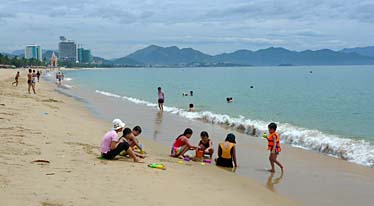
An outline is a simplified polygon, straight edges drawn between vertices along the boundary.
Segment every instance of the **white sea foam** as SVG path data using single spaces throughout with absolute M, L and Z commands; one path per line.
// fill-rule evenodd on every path
M 68 89 L 70 89 L 74 87 L 71 85 L 66 84 L 62 84 L 61 87 Z
M 71 81 L 73 79 L 68 77 L 63 79 L 65 80 L 63 81 Z
M 359 140 L 344 138 L 334 135 L 326 134 L 320 131 L 302 128 L 286 123 L 278 123 L 278 131 L 281 136 L 282 142 L 300 148 L 317 151 L 323 153 L 346 160 L 370 167 L 374 167 L 374 145 L 364 140 Z M 209 111 L 191 112 L 178 108 L 165 106 L 164 111 L 181 116 L 185 118 L 199 120 L 206 122 L 228 126 L 236 129 L 241 132 L 257 136 L 261 136 L 267 129 L 267 122 L 248 119 L 242 116 L 234 117 L 224 114 L 217 114 Z M 157 104 L 131 97 L 122 96 L 107 92 L 96 90 L 97 93 L 112 97 L 121 98 L 134 103 L 156 108 Z
M 96 92 L 106 96 L 118 98 L 122 97 L 121 96 L 107 92 L 96 90 Z

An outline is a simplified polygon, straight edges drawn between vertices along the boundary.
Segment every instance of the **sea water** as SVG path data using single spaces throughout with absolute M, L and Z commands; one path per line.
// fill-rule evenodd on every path
M 374 66 L 295 66 L 293 67 L 255 67 L 195 68 L 125 68 L 65 71 L 66 80 L 64 83 L 67 88 L 80 87 L 90 92 L 94 92 L 111 97 L 115 97 L 138 104 L 150 107 L 157 107 L 157 87 L 161 87 L 165 94 L 165 111 L 176 114 L 184 118 L 203 120 L 215 124 L 223 124 L 237 129 L 242 132 L 259 136 L 265 131 L 269 122 L 277 122 L 283 143 L 328 154 L 364 165 L 374 167 L 374 137 L 372 129 L 374 122 L 374 85 L 372 81 L 374 74 Z M 195 106 L 196 112 L 188 112 L 188 106 L 191 102 Z M 226 97 L 233 97 L 233 103 L 226 103 Z M 193 90 L 193 96 L 182 95 Z

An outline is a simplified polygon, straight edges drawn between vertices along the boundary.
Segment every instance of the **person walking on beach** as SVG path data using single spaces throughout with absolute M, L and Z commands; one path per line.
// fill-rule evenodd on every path
M 162 93 L 161 87 L 158 87 L 158 106 L 161 112 L 162 110 L 163 112 L 163 106 L 165 98 L 164 93 L 163 91 Z
M 225 167 L 229 168 L 238 167 L 236 156 L 236 146 L 235 135 L 231 133 L 229 133 L 226 137 L 225 142 L 219 144 L 218 149 L 218 157 L 216 160 L 216 165 L 218 166 Z M 234 162 L 234 166 L 233 164 Z
M 40 76 L 41 74 L 39 70 L 38 70 L 36 74 L 37 78 L 38 83 L 39 82 Z
M 283 166 L 277 159 L 278 154 L 281 152 L 280 137 L 278 133 L 276 132 L 277 126 L 275 123 L 270 123 L 268 126 L 269 136 L 264 136 L 268 141 L 268 150 L 270 150 L 269 161 L 270 161 L 271 169 L 267 171 L 274 173 L 275 171 L 274 163 L 278 165 L 281 169 L 282 174 L 283 172 L 284 167 Z
M 35 88 L 37 80 L 37 75 L 35 70 L 33 70 L 32 77 L 32 83 L 34 87 Z
M 123 151 L 126 151 L 129 156 L 136 162 L 142 163 L 143 161 L 140 160 L 133 152 L 130 146 L 127 142 L 123 140 L 123 141 L 120 140 L 118 134 L 124 130 L 125 124 L 119 119 L 114 119 L 112 122 L 113 126 L 112 130 L 106 133 L 102 139 L 101 144 L 101 156 L 106 159 L 112 160 L 113 159 Z
M 32 88 L 34 94 L 36 94 L 35 89 L 35 87 L 33 83 L 32 82 L 33 77 L 32 76 L 32 71 L 33 70 L 29 69 L 29 74 L 28 72 L 27 77 L 28 81 L 27 79 L 28 87 L 28 93 L 31 94 L 30 89 Z
M 20 73 L 18 70 L 17 73 L 15 77 L 15 81 L 11 84 L 14 85 L 14 83 L 17 88 L 19 82 L 18 80 L 20 75 Z

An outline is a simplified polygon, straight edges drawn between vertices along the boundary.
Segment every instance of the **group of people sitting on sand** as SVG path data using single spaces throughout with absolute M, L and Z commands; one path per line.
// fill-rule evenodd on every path
M 114 159 L 118 155 L 127 155 L 132 158 L 136 162 L 144 162 L 139 158 L 144 158 L 142 153 L 143 149 L 141 144 L 140 144 L 138 139 L 136 138 L 142 131 L 140 126 L 135 126 L 132 130 L 129 128 L 125 128 L 125 124 L 119 119 L 114 119 L 112 122 L 113 126 L 111 130 L 106 133 L 102 139 L 101 144 L 101 154 L 102 158 L 109 159 Z M 118 135 L 122 132 L 121 136 Z
M 119 119 L 113 119 L 113 128 L 104 135 L 101 142 L 101 157 L 105 159 L 113 159 L 118 155 L 125 155 L 131 158 L 136 162 L 143 162 L 144 155 L 143 146 L 139 142 L 137 137 L 142 131 L 140 126 L 135 126 L 132 130 L 129 128 L 125 128 L 125 124 Z M 200 132 L 200 140 L 197 146 L 191 143 L 190 139 L 193 133 L 192 129 L 188 128 L 175 139 L 171 149 L 170 156 L 183 159 L 191 157 L 192 158 L 205 158 L 212 160 L 214 152 L 213 143 L 209 136 L 208 132 L 204 131 Z M 228 133 L 224 141 L 219 144 L 217 152 L 218 156 L 215 160 L 216 165 L 229 168 L 238 167 L 236 153 L 236 136 L 232 133 Z M 269 136 L 264 136 L 268 141 L 268 150 L 270 150 L 270 154 L 269 159 L 271 166 L 270 172 L 275 172 L 274 164 L 277 164 L 283 172 L 283 167 L 281 163 L 277 161 L 277 157 L 280 151 L 280 143 L 279 134 L 276 132 L 277 126 L 274 122 L 268 125 L 269 132 Z M 188 155 L 189 151 L 195 152 L 195 157 L 192 155 Z
M 200 138 L 199 145 L 195 146 L 191 144 L 190 139 L 193 133 L 192 129 L 187 128 L 183 133 L 176 138 L 171 149 L 171 156 L 183 159 L 188 151 L 195 151 L 198 158 L 200 152 L 203 156 L 208 155 L 211 160 L 214 152 L 213 143 L 209 136 L 208 132 L 204 131 L 200 132 Z M 220 143 L 218 146 L 218 158 L 215 159 L 217 166 L 228 167 L 230 168 L 237 167 L 236 152 L 235 143 L 236 145 L 235 134 L 229 133 L 226 138 L 224 142 Z

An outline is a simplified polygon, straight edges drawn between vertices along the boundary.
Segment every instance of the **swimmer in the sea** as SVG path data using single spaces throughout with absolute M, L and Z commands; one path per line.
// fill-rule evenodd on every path
M 195 111 L 194 104 L 190 103 L 192 104 L 189 104 L 189 110 L 187 111 L 191 112 L 194 112 Z

